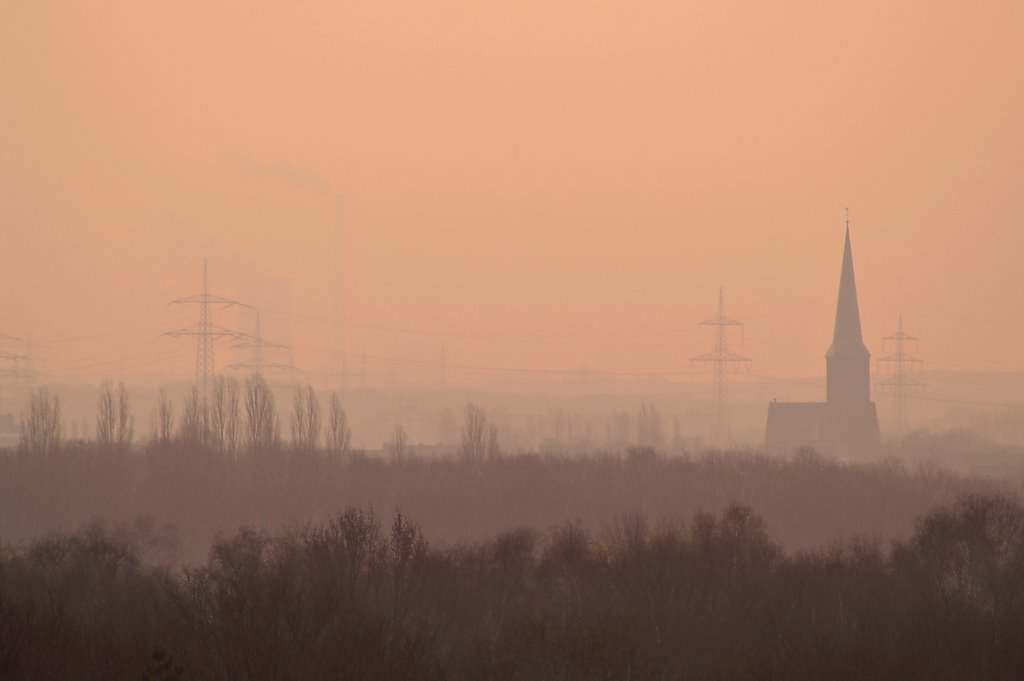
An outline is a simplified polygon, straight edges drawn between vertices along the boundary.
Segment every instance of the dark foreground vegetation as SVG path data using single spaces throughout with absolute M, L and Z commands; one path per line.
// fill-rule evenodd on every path
M 512 530 L 483 541 L 448 546 L 428 544 L 417 527 L 399 515 L 387 527 L 372 512 L 350 509 L 322 523 L 270 535 L 246 528 L 216 541 L 204 566 L 170 567 L 167 533 L 144 523 L 118 527 L 96 525 L 0 553 L 0 677 L 14 679 L 377 679 L 951 679 L 1019 679 L 1024 665 L 1024 507 L 1012 497 L 969 495 L 922 516 L 910 538 L 889 546 L 855 540 L 817 551 L 786 554 L 750 508 L 730 505 L 720 516 L 698 513 L 689 523 L 650 522 L 642 515 L 625 515 L 596 534 L 570 522 L 543 532 Z
M 177 425 L 163 396 L 149 438 L 136 444 L 125 390 L 106 385 L 100 394 L 95 441 L 63 441 L 58 400 L 38 390 L 23 416 L 18 448 L 0 452 L 0 552 L 0 679 L 10 679 L 690 679 L 1018 679 L 1024 664 L 1024 508 L 1010 489 L 929 466 L 910 467 L 891 461 L 847 465 L 806 450 L 784 458 L 743 452 L 667 453 L 641 444 L 620 453 L 503 455 L 481 408 L 468 404 L 461 450 L 441 458 L 417 457 L 400 425 L 383 455 L 352 451 L 345 413 L 333 396 L 325 425 L 312 388 L 296 391 L 290 443 L 283 441 L 270 389 L 256 376 L 245 387 L 223 381 L 205 408 L 194 390 Z

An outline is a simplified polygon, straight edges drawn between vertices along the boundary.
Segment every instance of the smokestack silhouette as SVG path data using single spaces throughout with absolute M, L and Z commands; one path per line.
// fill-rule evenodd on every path
M 340 198 L 336 201 L 334 268 L 335 272 L 333 336 L 333 349 L 336 356 L 340 358 L 341 385 L 343 389 L 347 389 L 347 363 L 344 321 L 344 248 L 343 215 L 343 204 Z

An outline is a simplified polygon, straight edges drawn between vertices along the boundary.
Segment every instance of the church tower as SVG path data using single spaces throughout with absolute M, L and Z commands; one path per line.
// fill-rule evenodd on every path
M 880 436 L 875 404 L 870 399 L 870 353 L 863 343 L 848 221 L 847 222 L 832 345 L 826 353 L 826 402 L 787 403 L 773 400 L 769 405 L 765 436 L 765 446 L 769 451 L 786 452 L 802 446 L 810 446 L 850 460 L 870 458 L 880 452 Z
M 840 279 L 833 339 L 832 344 L 826 354 L 826 410 L 825 437 L 838 452 L 853 455 L 861 455 L 877 451 L 881 445 L 876 409 L 870 397 L 870 353 L 863 343 L 851 245 L 849 225 L 847 220 L 844 251 Z
M 837 406 L 858 404 L 870 401 L 869 377 L 870 373 L 870 353 L 863 343 L 852 255 L 849 226 L 847 225 L 835 321 L 833 341 L 826 354 L 826 402 Z

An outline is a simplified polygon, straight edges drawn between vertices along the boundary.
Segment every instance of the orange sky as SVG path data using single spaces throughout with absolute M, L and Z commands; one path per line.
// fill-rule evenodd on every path
M 73 378 L 190 376 L 194 346 L 158 334 L 193 322 L 193 311 L 166 307 L 168 300 L 197 292 L 204 254 L 217 292 L 241 296 L 251 278 L 288 283 L 291 313 L 260 300 L 268 333 L 291 340 L 297 365 L 316 370 L 329 365 L 336 201 L 344 202 L 347 348 L 352 354 L 434 361 L 443 345 L 452 364 L 690 372 L 689 356 L 709 350 L 712 335 L 695 324 L 713 313 L 718 285 L 726 286 L 727 312 L 747 323 L 743 353 L 754 358 L 755 374 L 817 376 L 829 342 L 841 254 L 843 206 L 850 206 L 865 342 L 877 357 L 901 310 L 930 368 L 1021 371 L 1024 150 L 1024 4 L 1017 2 L 560 2 L 525 0 L 506 2 L 63 2 L 4 0 L 0 10 L 0 333 L 34 337 L 42 371 Z M 219 363 L 238 358 L 223 348 Z

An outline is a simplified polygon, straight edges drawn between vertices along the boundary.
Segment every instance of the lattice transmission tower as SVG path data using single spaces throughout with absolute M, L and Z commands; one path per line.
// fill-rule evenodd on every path
M 262 375 L 263 371 L 268 369 L 279 370 L 292 370 L 296 368 L 289 364 L 268 360 L 265 355 L 265 350 L 269 349 L 278 350 L 284 350 L 290 347 L 286 345 L 268 342 L 262 336 L 259 310 L 256 310 L 255 335 L 246 334 L 244 339 L 235 343 L 231 346 L 236 349 L 247 349 L 251 351 L 251 357 L 246 361 L 230 364 L 225 368 L 247 370 L 253 373 Z
M 923 389 L 925 383 L 914 377 L 922 372 L 923 361 L 907 352 L 907 345 L 913 342 L 916 352 L 918 339 L 904 332 L 902 314 L 900 314 L 896 334 L 883 338 L 883 346 L 888 343 L 894 345 L 895 352 L 878 359 L 879 372 L 887 377 L 875 383 L 877 387 L 893 395 L 892 417 L 894 437 L 898 443 L 906 433 L 908 425 L 907 404 L 907 396 L 915 390 Z
M 234 306 L 252 308 L 238 301 L 214 295 L 209 292 L 208 265 L 204 257 L 203 266 L 202 288 L 200 294 L 174 300 L 169 304 L 188 305 L 197 305 L 199 309 L 199 322 L 186 328 L 165 333 L 164 335 L 175 337 L 187 336 L 197 338 L 196 381 L 201 397 L 205 404 L 211 392 L 212 382 L 215 375 L 214 344 L 217 339 L 224 338 L 244 339 L 248 335 L 216 324 L 213 320 L 213 308 L 224 309 Z
M 26 364 L 30 358 L 27 352 L 21 353 L 16 350 L 23 342 L 21 338 L 0 333 L 0 408 L 2 408 L 3 394 L 3 383 L 10 381 L 17 381 L 23 379 L 26 373 Z
M 15 351 L 23 342 L 21 338 L 4 334 L 0 334 L 0 362 L 4 362 L 6 366 L 3 367 L 3 374 L 15 373 L 20 368 L 20 364 L 28 360 L 28 354 Z
M 713 372 L 713 385 L 712 400 L 714 409 L 711 427 L 711 442 L 717 445 L 728 445 L 731 441 L 731 432 L 729 406 L 729 386 L 728 375 L 732 370 L 741 369 L 749 370 L 752 360 L 729 350 L 727 346 L 727 328 L 733 326 L 742 327 L 742 322 L 724 316 L 724 291 L 720 288 L 717 316 L 699 323 L 703 326 L 715 326 L 715 344 L 712 352 L 692 357 L 691 361 L 711 365 Z

